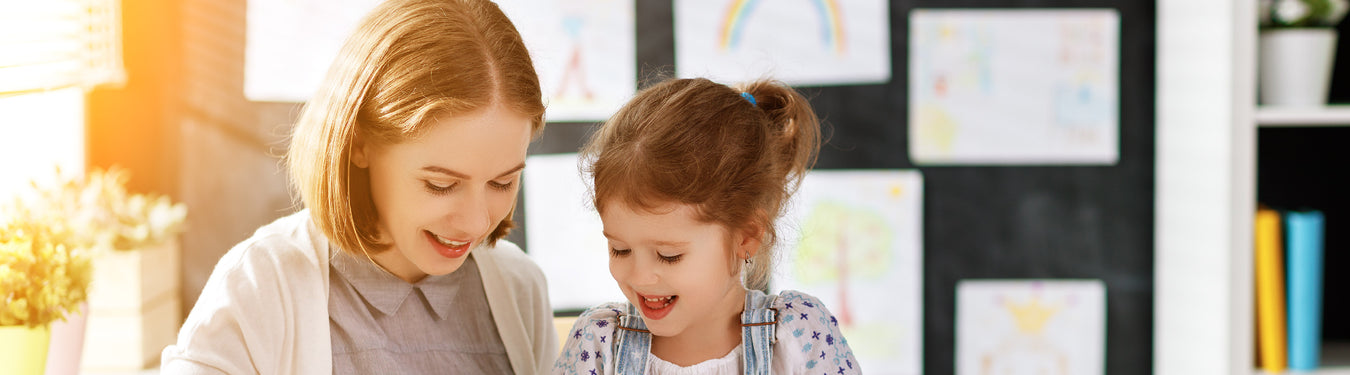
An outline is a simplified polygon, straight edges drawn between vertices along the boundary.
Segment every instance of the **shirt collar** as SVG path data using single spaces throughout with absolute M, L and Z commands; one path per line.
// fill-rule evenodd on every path
M 429 275 L 416 283 L 409 283 L 387 272 L 368 259 L 361 259 L 345 251 L 335 249 L 331 267 L 349 282 L 364 300 L 384 315 L 393 315 L 408 301 L 414 290 L 420 291 L 430 306 L 430 310 L 441 320 L 448 319 L 452 304 L 464 280 L 469 277 L 478 277 L 478 270 L 472 252 L 458 271 L 444 275 Z M 420 300 L 409 305 L 421 307 Z

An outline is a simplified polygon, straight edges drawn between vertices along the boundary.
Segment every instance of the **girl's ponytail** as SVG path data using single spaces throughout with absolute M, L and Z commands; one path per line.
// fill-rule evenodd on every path
M 754 99 L 754 105 L 767 114 L 776 147 L 769 147 L 767 150 L 780 168 L 776 171 L 792 188 L 796 186 L 815 162 L 820 142 L 820 123 L 806 98 L 794 89 L 778 81 L 760 80 L 747 84 L 742 90 Z M 789 194 L 796 189 L 789 189 Z

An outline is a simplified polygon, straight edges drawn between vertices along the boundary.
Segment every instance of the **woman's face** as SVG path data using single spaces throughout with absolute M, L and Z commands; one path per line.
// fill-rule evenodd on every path
M 370 142 L 359 143 L 354 150 L 353 161 L 358 167 L 368 168 L 374 205 L 378 213 L 381 238 L 393 244 L 390 250 L 371 255 L 378 264 L 406 281 L 414 282 L 427 275 L 448 274 L 460 268 L 471 250 L 481 245 L 513 208 L 531 134 L 530 118 L 496 106 L 458 116 L 437 118 L 419 138 L 393 145 L 381 145 Z

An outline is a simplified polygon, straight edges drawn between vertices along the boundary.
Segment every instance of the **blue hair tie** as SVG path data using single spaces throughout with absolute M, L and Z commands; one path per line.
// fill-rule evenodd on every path
M 753 105 L 751 106 L 753 106 L 757 107 L 757 103 L 756 100 L 753 95 L 747 92 L 743 92 L 739 94 Z

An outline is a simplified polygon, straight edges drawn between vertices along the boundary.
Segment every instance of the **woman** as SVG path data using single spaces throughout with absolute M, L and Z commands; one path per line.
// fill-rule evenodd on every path
M 221 258 L 174 344 L 162 352 L 164 373 L 295 374 L 342 373 L 423 373 L 448 370 L 478 374 L 538 373 L 549 367 L 558 350 L 542 272 L 516 246 L 501 239 L 509 230 L 528 142 L 543 129 L 543 107 L 538 79 L 517 30 L 498 8 L 487 0 L 393 0 L 376 7 L 346 42 L 315 98 L 308 104 L 295 129 L 286 160 L 291 182 L 307 208 L 263 227 Z

